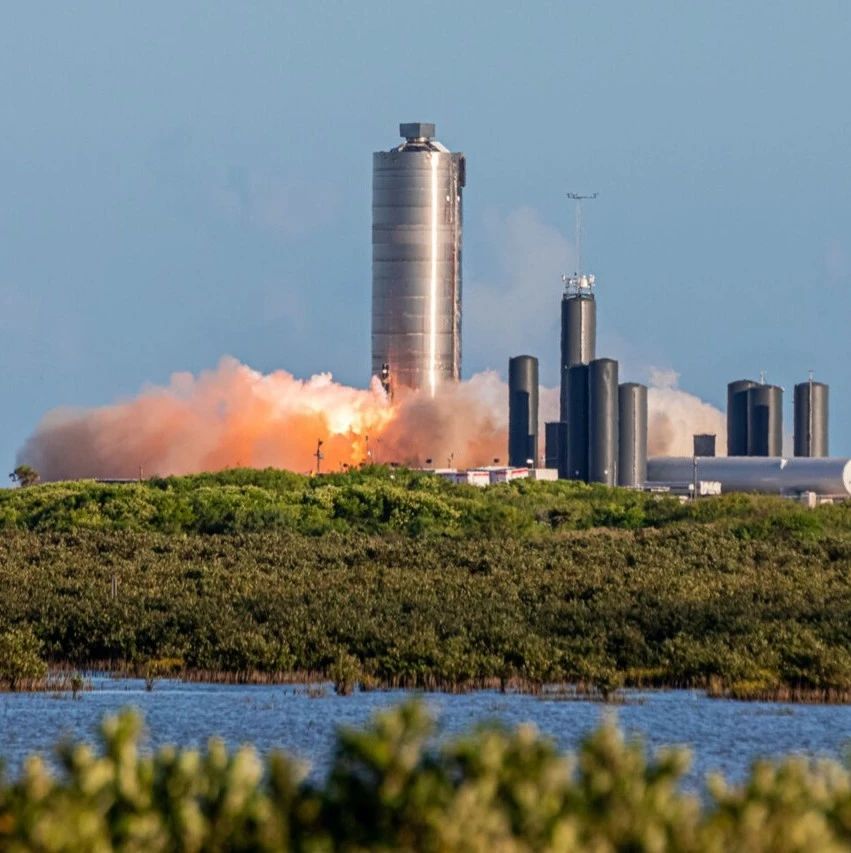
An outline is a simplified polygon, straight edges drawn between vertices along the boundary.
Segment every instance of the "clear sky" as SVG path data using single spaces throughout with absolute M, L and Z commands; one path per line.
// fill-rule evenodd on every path
M 128 396 L 178 370 L 199 371 L 228 353 L 264 371 L 282 367 L 302 376 L 329 369 L 343 382 L 364 385 L 369 369 L 371 151 L 395 146 L 399 121 L 435 121 L 441 142 L 466 153 L 464 374 L 491 367 L 506 374 L 508 356 L 524 350 L 540 356 L 544 381 L 557 381 L 560 274 L 571 266 L 573 215 L 565 191 L 599 191 L 587 209 L 586 266 L 597 274 L 600 326 L 597 354 L 621 358 L 626 377 L 644 379 L 651 367 L 678 371 L 681 386 L 723 407 L 727 380 L 766 373 L 769 381 L 786 386 L 786 427 L 791 430 L 791 387 L 811 370 L 831 386 L 831 450 L 851 455 L 851 108 L 851 3 L 845 0 L 811 2 L 616 3 L 314 2 L 217 3 L 183 1 L 138 3 L 8 2 L 0 29 L 0 370 L 4 402 L 0 424 L 0 459 L 6 468 L 43 413 L 58 405 L 95 405 Z

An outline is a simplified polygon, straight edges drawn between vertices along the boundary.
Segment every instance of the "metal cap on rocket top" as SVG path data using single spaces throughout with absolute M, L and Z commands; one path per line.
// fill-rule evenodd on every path
M 417 122 L 412 122 L 408 123 L 400 123 L 399 130 L 400 135 L 410 141 L 425 139 L 433 139 L 436 134 L 435 123 Z

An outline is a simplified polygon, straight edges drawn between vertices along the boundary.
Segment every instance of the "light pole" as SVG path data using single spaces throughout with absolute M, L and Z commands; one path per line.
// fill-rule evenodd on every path
M 693 457 L 693 500 L 697 500 L 698 496 L 698 456 L 695 454 Z

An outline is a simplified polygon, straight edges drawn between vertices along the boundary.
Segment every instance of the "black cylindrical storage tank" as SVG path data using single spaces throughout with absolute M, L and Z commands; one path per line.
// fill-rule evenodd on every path
M 560 420 L 567 421 L 567 369 L 574 365 L 590 363 L 595 357 L 596 341 L 596 302 L 593 294 L 565 294 L 562 299 L 561 312 L 561 403 Z
M 799 457 L 825 457 L 829 456 L 828 409 L 829 386 L 823 383 L 810 381 L 797 384 L 794 389 L 794 456 Z
M 528 355 L 521 355 L 509 359 L 509 427 L 508 460 L 510 466 L 518 467 L 535 466 L 537 462 L 538 424 L 538 359 Z
M 568 430 L 566 478 L 588 482 L 589 468 L 589 406 L 588 383 L 589 365 L 575 365 L 568 368 L 566 372 L 567 407 L 567 420 Z
M 748 409 L 747 431 L 748 439 L 747 447 L 749 456 L 762 456 L 777 457 L 782 456 L 782 387 L 762 384 L 750 388 L 747 393 Z
M 545 423 L 545 468 L 558 469 L 560 478 L 566 477 L 567 467 L 567 442 L 568 430 L 566 422 L 557 421 Z
M 728 384 L 727 399 L 727 456 L 748 456 L 748 435 L 747 431 L 748 417 L 748 404 L 747 391 L 759 384 L 751 380 L 738 380 Z
M 693 455 L 696 457 L 716 457 L 716 435 L 704 433 L 703 434 L 693 434 Z
M 618 442 L 619 429 L 618 406 L 618 362 L 612 359 L 602 358 L 590 362 L 588 370 L 588 426 L 589 458 L 588 481 L 614 486 L 617 482 Z
M 619 430 L 617 478 L 618 485 L 635 488 L 640 487 L 646 482 L 647 466 L 647 424 L 648 418 L 647 387 L 637 383 L 622 383 L 618 390 Z

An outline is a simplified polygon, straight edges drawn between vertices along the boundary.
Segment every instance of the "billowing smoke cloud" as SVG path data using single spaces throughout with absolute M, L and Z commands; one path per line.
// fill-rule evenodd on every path
M 305 472 L 315 469 L 317 442 L 322 440 L 323 470 L 336 470 L 371 460 L 382 463 L 467 467 L 506 461 L 508 388 L 495 372 L 483 372 L 464 382 L 446 386 L 434 400 L 425 393 L 403 393 L 390 403 L 377 381 L 368 390 L 342 386 L 325 373 L 301 381 L 283 370 L 264 375 L 230 358 L 224 358 L 216 369 L 198 374 L 175 373 L 167 386 L 147 388 L 135 398 L 99 408 L 81 410 L 59 409 L 47 414 L 19 454 L 18 461 L 33 466 L 45 480 L 97 477 L 112 478 L 193 473 L 236 467 L 276 467 Z M 654 371 L 649 392 L 649 451 L 651 455 L 690 455 L 692 434 L 709 431 L 719 436 L 719 452 L 724 452 L 724 414 L 676 386 L 676 373 Z M 541 453 L 543 449 L 543 422 L 557 418 L 558 389 L 541 388 Z
M 230 467 L 278 467 L 305 472 L 315 468 L 317 443 L 321 439 L 324 471 L 361 463 L 369 457 L 376 461 L 443 465 L 474 466 L 506 458 L 507 388 L 495 373 L 484 373 L 448 389 L 433 400 L 425 394 L 409 393 L 390 403 L 377 383 L 368 389 L 356 389 L 334 382 L 330 374 L 320 374 L 302 382 L 283 370 L 264 375 L 227 357 L 215 369 L 196 375 L 176 373 L 166 387 L 150 387 L 131 400 L 88 410 L 57 409 L 46 416 L 20 452 L 18 461 L 32 465 L 47 480 L 98 477 L 120 478 L 154 474 L 167 475 L 219 470 Z
M 650 456 L 657 455 L 690 456 L 693 451 L 693 434 L 710 433 L 716 435 L 716 452 L 720 455 L 726 454 L 726 416 L 720 410 L 689 393 L 677 387 L 678 375 L 675 371 L 651 369 L 650 384 L 648 391 L 648 452 Z

